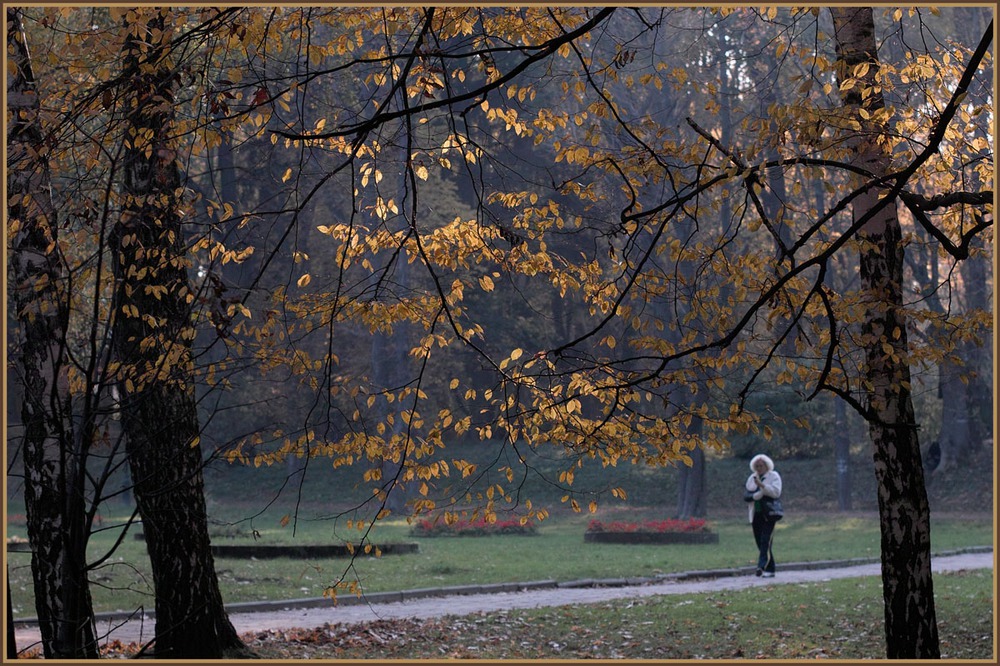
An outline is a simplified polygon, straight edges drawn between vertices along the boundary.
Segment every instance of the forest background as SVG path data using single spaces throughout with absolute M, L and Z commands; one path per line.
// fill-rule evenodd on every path
M 225 622 L 208 548 L 203 471 L 241 466 L 283 468 L 279 485 L 253 489 L 262 509 L 280 496 L 304 498 L 335 469 L 356 467 L 367 496 L 328 513 L 363 534 L 373 521 L 393 514 L 545 518 L 547 511 L 523 493 L 528 480 L 558 487 L 561 501 L 575 511 L 629 500 L 629 487 L 613 474 L 582 477 L 583 468 L 676 468 L 678 516 L 705 514 L 706 468 L 715 459 L 766 451 L 776 458 L 830 458 L 841 510 L 850 508 L 852 460 L 871 455 L 884 533 L 886 619 L 890 656 L 934 656 L 936 637 L 930 579 L 925 469 L 951 470 L 992 442 L 993 73 L 991 12 L 981 8 L 847 10 L 656 8 L 137 8 L 8 8 L 7 457 L 9 488 L 23 490 L 46 656 L 92 654 L 86 579 L 95 565 L 85 549 L 103 504 L 133 501 L 149 544 L 157 590 L 157 650 L 165 657 L 239 649 Z M 166 599 L 161 590 L 191 579 L 186 599 Z M 285 519 L 292 529 L 302 517 L 295 504 Z

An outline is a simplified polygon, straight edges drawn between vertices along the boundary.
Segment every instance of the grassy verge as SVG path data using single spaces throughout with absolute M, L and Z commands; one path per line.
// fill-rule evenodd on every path
M 366 592 L 545 579 L 566 580 L 644 576 L 681 571 L 749 566 L 756 556 L 751 531 L 743 515 L 709 522 L 720 537 L 718 545 L 631 545 L 585 544 L 582 539 L 590 515 L 559 515 L 543 523 L 537 536 L 440 537 L 414 538 L 403 520 L 378 525 L 371 538 L 377 542 L 417 542 L 421 548 L 418 554 L 317 560 L 217 558 L 216 565 L 226 603 L 317 596 L 342 577 L 360 582 Z M 775 552 L 778 563 L 879 556 L 878 522 L 876 516 L 845 516 L 836 513 L 786 517 L 776 531 Z M 95 610 L 103 611 L 152 606 L 152 585 L 143 542 L 127 538 L 108 564 L 92 573 Z M 931 527 L 934 552 L 992 544 L 993 527 L 989 518 L 937 517 Z M 294 538 L 289 526 L 258 530 L 257 543 L 337 544 L 358 535 L 327 522 L 300 523 Z M 34 616 L 28 554 L 10 554 L 10 578 L 15 617 Z M 91 559 L 97 559 L 115 538 L 114 531 L 98 532 L 91 544 Z M 250 536 L 216 537 L 215 542 L 254 543 Z
M 645 598 L 637 600 L 565 607 L 509 611 L 425 621 L 391 621 L 371 623 L 363 627 L 337 626 L 256 635 L 250 644 L 264 659 L 431 659 L 454 658 L 499 659 L 800 659 L 831 658 L 849 660 L 885 658 L 880 583 L 877 578 L 858 578 L 811 584 L 785 584 L 747 590 Z M 970 572 L 935 576 L 935 597 L 943 657 L 947 659 L 993 659 L 993 624 L 992 581 L 991 572 Z

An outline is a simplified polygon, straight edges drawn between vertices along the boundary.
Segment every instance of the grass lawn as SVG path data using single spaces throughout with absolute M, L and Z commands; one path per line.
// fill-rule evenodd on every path
M 655 597 L 598 604 L 508 611 L 426 620 L 379 621 L 362 625 L 341 625 L 270 632 L 252 637 L 250 645 L 264 659 L 434 659 L 457 658 L 494 659 L 807 659 L 828 658 L 852 660 L 885 658 L 880 580 L 870 577 L 809 584 L 785 584 L 747 590 Z M 991 572 L 971 572 L 935 576 L 935 596 L 942 655 L 946 659 L 993 659 L 993 609 Z
M 369 623 L 362 627 L 310 628 L 255 637 L 253 646 L 263 658 L 412 659 L 470 658 L 537 659 L 621 658 L 634 659 L 881 658 L 884 654 L 880 581 L 875 577 L 809 585 L 775 585 L 764 592 L 728 592 L 480 615 L 420 622 L 409 620 Z M 536 536 L 415 537 L 404 520 L 381 521 L 369 536 L 374 543 L 418 542 L 418 554 L 312 560 L 215 558 L 223 595 L 226 603 L 319 596 L 338 580 L 357 581 L 366 592 L 518 581 L 637 577 L 682 571 L 750 566 L 756 554 L 744 507 L 731 486 L 741 487 L 746 471 L 741 461 L 714 461 L 710 472 L 709 527 L 719 535 L 718 545 L 620 545 L 585 543 L 583 536 L 590 519 L 636 521 L 671 517 L 671 480 L 630 470 L 637 489 L 627 505 L 602 504 L 597 515 L 569 513 L 550 497 L 551 518 L 541 523 Z M 358 540 L 360 534 L 337 515 L 336 484 L 323 483 L 298 506 L 300 520 L 285 522 L 299 499 L 270 495 L 267 477 L 246 472 L 208 481 L 213 543 L 329 545 Z M 778 526 L 774 548 L 779 567 L 788 562 L 879 557 L 880 537 L 871 491 L 859 482 L 854 512 L 831 511 L 829 484 L 814 483 L 824 472 L 820 463 L 787 461 L 786 517 Z M 990 571 L 934 576 L 942 651 L 948 659 L 993 659 L 993 580 Z M 991 479 L 972 482 L 944 477 L 932 487 L 932 551 L 936 553 L 993 544 Z M 144 542 L 128 537 L 105 565 L 92 572 L 92 591 L 97 612 L 153 606 L 152 586 Z M 8 558 L 14 618 L 34 617 L 28 553 L 11 553 Z M 89 556 L 95 561 L 113 544 L 129 508 L 111 506 L 102 512 L 104 529 L 92 536 Z M 7 503 L 8 535 L 25 537 L 23 506 L 13 493 Z M 636 496 L 656 499 L 660 509 L 636 501 Z
M 720 538 L 716 545 L 623 545 L 584 543 L 583 536 L 590 515 L 560 514 L 542 523 L 536 536 L 436 537 L 413 537 L 405 521 L 389 521 L 376 527 L 370 538 L 377 543 L 417 542 L 420 550 L 417 554 L 311 560 L 217 558 L 216 566 L 226 602 L 273 600 L 318 596 L 340 579 L 359 582 L 365 592 L 393 591 L 417 588 L 548 579 L 566 580 L 647 576 L 678 571 L 749 566 L 755 561 L 755 549 L 750 528 L 743 515 L 708 522 Z M 879 557 L 879 538 L 877 517 L 818 513 L 788 517 L 778 524 L 774 551 L 779 565 L 783 562 Z M 93 572 L 93 594 L 96 611 L 120 610 L 152 605 L 151 580 L 143 542 L 127 537 L 109 563 Z M 992 544 L 992 522 L 987 518 L 971 519 L 959 516 L 938 517 L 932 525 L 933 552 Z M 357 537 L 357 532 L 322 521 L 300 522 L 293 538 L 290 528 L 276 523 L 269 529 L 259 528 L 256 543 L 330 544 Z M 10 577 L 15 617 L 33 616 L 28 554 L 10 554 Z M 91 545 L 91 558 L 95 558 L 115 540 L 115 530 L 96 533 Z M 218 536 L 214 543 L 254 543 L 254 538 Z

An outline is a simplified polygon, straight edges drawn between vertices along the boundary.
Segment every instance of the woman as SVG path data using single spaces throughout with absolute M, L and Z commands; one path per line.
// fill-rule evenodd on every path
M 782 490 L 782 481 L 780 475 L 775 471 L 773 462 L 767 455 L 759 454 L 752 458 L 750 465 L 752 472 L 746 482 L 746 498 L 749 503 L 749 516 L 759 553 L 756 572 L 756 576 L 771 577 L 775 576 L 775 563 L 772 550 L 773 534 L 776 522 L 782 516 L 773 512 L 770 500 L 779 498 Z

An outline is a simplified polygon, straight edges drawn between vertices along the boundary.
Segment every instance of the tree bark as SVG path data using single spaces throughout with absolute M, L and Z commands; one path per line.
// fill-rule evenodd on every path
M 16 660 L 18 652 L 16 642 L 16 634 L 13 619 L 13 609 L 10 584 L 9 567 L 7 567 L 6 604 L 6 643 L 6 660 L 11 661 Z
M 24 425 L 23 453 L 25 476 L 25 499 L 36 610 L 45 658 L 96 658 L 98 654 L 86 566 L 87 518 L 82 476 L 85 463 L 84 440 L 74 436 L 66 350 L 66 338 L 69 316 L 68 272 L 59 250 L 57 219 L 51 196 L 47 151 L 39 124 L 40 105 L 19 11 L 7 8 L 7 36 L 9 64 L 7 83 L 8 125 L 8 224 L 12 239 L 10 301 L 19 323 L 20 351 L 18 371 L 23 384 L 22 421 Z
M 693 461 L 690 467 L 682 464 L 679 468 L 679 479 L 677 519 L 686 520 L 693 517 L 702 517 L 706 516 L 705 487 L 706 467 L 704 450 L 700 447 L 687 451 Z M 696 418 L 700 427 L 702 419 Z
M 993 396 L 992 381 L 993 377 L 992 332 L 986 328 L 984 339 L 975 344 L 968 342 L 962 344 L 959 350 L 960 357 L 966 362 L 969 375 L 968 384 L 964 385 L 969 433 L 969 446 L 971 450 L 978 450 L 988 438 L 992 439 Z M 991 309 L 991 276 L 989 259 L 978 254 L 973 254 L 961 264 L 961 274 L 963 280 L 966 312 L 982 311 L 988 313 Z M 983 244 L 981 240 L 973 242 L 973 248 L 981 249 Z
M 888 659 L 940 658 L 940 652 L 930 563 L 930 517 L 911 393 L 906 320 L 902 296 L 903 272 L 902 236 L 894 201 L 880 203 L 878 190 L 873 188 L 857 199 L 852 212 L 856 221 L 871 216 L 861 230 L 861 281 L 870 298 L 862 331 L 866 347 L 866 361 L 863 373 L 869 431 L 873 445 L 881 531 L 882 573 L 887 653 Z M 884 107 L 879 92 L 862 101 L 861 87 L 872 86 L 879 64 L 871 8 L 832 7 L 840 79 L 855 78 L 856 66 L 864 64 L 869 68 L 857 85 L 841 94 L 846 108 L 862 128 L 852 138 L 855 162 L 877 177 L 888 173 L 891 158 L 876 142 L 883 130 L 860 115 L 862 104 L 870 111 Z
M 225 611 L 210 549 L 191 353 L 194 330 L 190 321 L 191 291 L 188 284 L 181 214 L 181 178 L 170 136 L 173 125 L 173 87 L 176 73 L 170 69 L 166 22 L 162 10 L 125 42 L 123 65 L 130 76 L 126 105 L 126 145 L 122 179 L 125 198 L 121 220 L 112 231 L 110 246 L 116 285 L 113 333 L 115 354 L 121 365 L 119 383 L 121 414 L 131 475 L 151 564 L 155 594 L 155 653 L 158 658 L 220 658 L 242 654 L 245 649 Z
M 967 369 L 954 363 L 945 361 L 940 364 L 939 391 L 942 406 L 941 425 L 937 439 L 941 455 L 939 464 L 934 468 L 934 472 L 943 472 L 960 465 L 969 450 L 971 439 L 966 385 L 960 377 Z
M 371 360 L 373 388 L 378 396 L 376 412 L 379 420 L 387 423 L 384 435 L 386 440 L 404 435 L 407 425 L 402 413 L 413 406 L 413 397 L 403 401 L 390 402 L 381 392 L 397 392 L 411 381 L 409 349 L 413 335 L 411 327 L 405 322 L 400 322 L 390 332 L 379 331 L 372 334 Z M 380 463 L 381 479 L 377 485 L 386 491 L 385 507 L 395 515 L 405 515 L 408 510 L 407 503 L 415 496 L 414 489 L 405 484 L 392 481 L 401 475 L 405 462 L 405 454 L 397 461 L 385 457 Z M 410 268 L 405 261 L 399 261 L 394 272 L 399 284 L 408 286 Z M 387 421 L 390 416 L 394 419 L 390 426 Z
M 850 450 L 851 437 L 849 431 L 847 419 L 847 407 L 845 402 L 838 397 L 834 396 L 835 422 L 835 430 L 834 441 L 835 449 L 836 481 L 838 504 L 838 511 L 850 511 L 852 507 L 852 488 Z
M 958 351 L 960 356 L 966 363 L 969 372 L 968 383 L 964 386 L 967 395 L 966 404 L 971 449 L 978 449 L 988 437 L 992 437 L 993 398 L 992 381 L 993 358 L 992 353 L 992 330 L 987 326 L 984 331 L 984 339 L 975 342 L 969 341 L 962 342 Z M 960 268 L 964 290 L 964 312 L 990 312 L 991 286 L 991 254 L 986 254 L 983 240 L 978 238 L 972 241 L 970 256 L 963 261 Z M 974 121 L 974 132 L 977 137 L 990 138 L 992 129 L 988 119 L 977 117 Z M 981 185 L 978 171 L 973 169 L 970 175 L 973 191 L 977 191 Z M 983 21 L 976 28 L 982 33 L 987 27 Z

